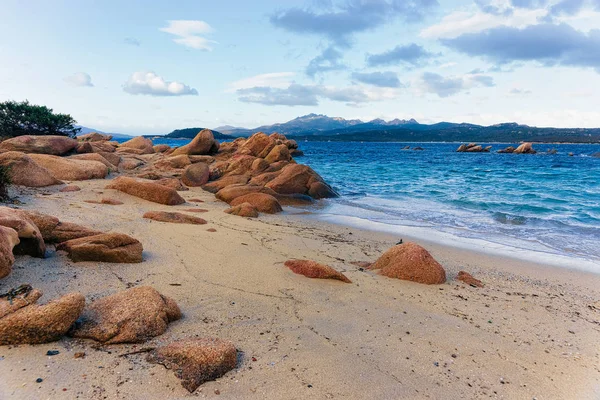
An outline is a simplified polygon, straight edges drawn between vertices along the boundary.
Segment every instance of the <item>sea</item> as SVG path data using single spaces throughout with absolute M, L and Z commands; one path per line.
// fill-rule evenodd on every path
M 305 155 L 296 160 L 312 167 L 340 194 L 339 198 L 321 201 L 309 210 L 310 217 L 333 223 L 412 237 L 459 247 L 600 273 L 600 159 L 590 156 L 600 151 L 600 145 L 558 144 L 534 144 L 537 154 L 500 154 L 495 151 L 516 143 L 480 143 L 493 149 L 488 153 L 456 153 L 459 143 L 422 143 L 324 142 L 306 141 L 299 144 Z M 181 145 L 188 141 L 159 139 L 154 142 Z M 417 146 L 424 150 L 413 150 Z

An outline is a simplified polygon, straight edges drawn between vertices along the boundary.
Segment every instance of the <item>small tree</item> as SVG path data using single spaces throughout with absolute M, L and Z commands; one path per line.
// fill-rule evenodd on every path
M 0 103 L 0 137 L 13 137 L 23 135 L 60 135 L 73 137 L 81 130 L 73 125 L 77 122 L 69 114 L 55 114 L 52 109 L 45 106 L 33 105 L 27 101 L 21 102 L 7 101 Z

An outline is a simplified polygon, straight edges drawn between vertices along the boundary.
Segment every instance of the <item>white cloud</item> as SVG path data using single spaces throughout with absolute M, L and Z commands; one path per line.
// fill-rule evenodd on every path
M 64 78 L 64 81 L 73 86 L 78 87 L 92 87 L 94 86 L 92 82 L 91 81 L 91 76 L 88 74 L 84 72 L 78 72 Z
M 217 42 L 205 38 L 204 35 L 212 33 L 214 30 L 209 24 L 203 21 L 195 20 L 170 20 L 167 27 L 160 28 L 161 31 L 177 36 L 173 41 L 184 46 L 205 51 L 212 51 L 211 43 L 212 44 Z
M 142 71 L 133 73 L 126 83 L 123 86 L 123 90 L 128 93 L 135 95 L 166 96 L 198 95 L 197 90 L 182 83 L 173 81 L 173 82 L 166 81 L 161 77 L 152 72 L 147 72 Z
M 254 76 L 231 82 L 226 92 L 234 92 L 241 89 L 260 87 L 284 88 L 289 86 L 295 73 L 291 72 L 278 72 L 274 73 L 267 73 Z

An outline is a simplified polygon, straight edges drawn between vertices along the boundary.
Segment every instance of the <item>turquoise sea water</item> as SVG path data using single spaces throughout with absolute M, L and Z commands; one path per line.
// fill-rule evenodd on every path
M 446 238 L 480 239 L 488 243 L 545 254 L 546 259 L 556 256 L 589 261 L 600 269 L 600 158 L 589 157 L 600 150 L 600 145 L 535 144 L 536 155 L 499 154 L 495 153 L 456 153 L 457 143 L 404 143 L 302 142 L 299 146 L 306 154 L 297 161 L 311 166 L 342 195 L 339 199 L 328 200 L 314 210 L 319 217 L 329 221 L 376 227 L 392 232 L 402 232 L 401 227 L 425 228 L 429 231 L 447 234 Z M 423 147 L 424 151 L 402 150 L 406 145 Z M 515 144 L 492 144 L 493 151 Z M 545 154 L 549 149 L 556 149 L 558 154 Z

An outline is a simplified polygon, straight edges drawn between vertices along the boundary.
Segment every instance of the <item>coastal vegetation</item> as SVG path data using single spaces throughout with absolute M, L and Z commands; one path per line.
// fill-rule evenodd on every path
M 0 102 L 0 138 L 14 137 L 24 135 L 56 135 L 74 137 L 79 132 L 79 128 L 75 127 L 76 122 L 71 115 L 56 113 L 51 109 L 45 106 L 31 104 L 27 100 L 22 102 L 10 101 Z

